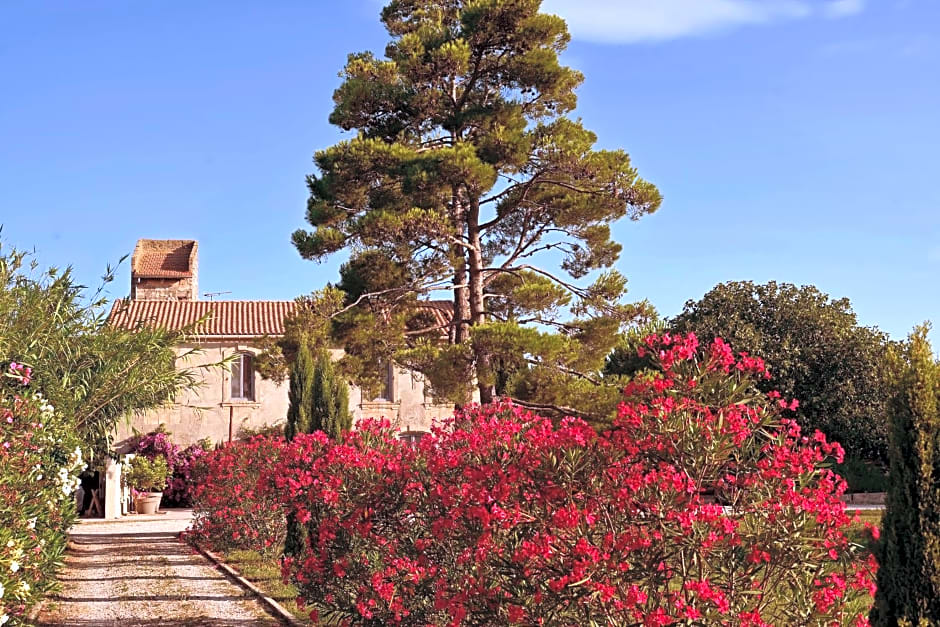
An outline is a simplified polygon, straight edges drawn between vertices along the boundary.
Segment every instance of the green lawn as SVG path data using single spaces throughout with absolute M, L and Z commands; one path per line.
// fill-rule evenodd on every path
M 233 567 L 246 579 L 254 584 L 266 594 L 284 607 L 298 619 L 307 624 L 312 624 L 308 612 L 298 607 L 295 601 L 297 595 L 296 590 L 292 585 L 284 584 L 281 578 L 280 567 L 276 559 L 266 559 L 256 552 L 252 551 L 237 550 L 226 553 L 224 557 L 226 563 Z

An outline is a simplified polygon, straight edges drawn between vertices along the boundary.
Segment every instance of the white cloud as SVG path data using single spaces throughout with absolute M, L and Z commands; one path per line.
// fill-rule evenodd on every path
M 823 7 L 823 12 L 827 17 L 834 18 L 846 17 L 858 14 L 864 10 L 864 0 L 832 0 Z
M 544 0 L 542 10 L 557 14 L 566 19 L 574 37 L 597 42 L 622 43 L 645 41 L 659 41 L 719 31 L 737 27 L 815 16 L 842 17 L 857 13 L 864 8 L 864 0 L 574 0 Z

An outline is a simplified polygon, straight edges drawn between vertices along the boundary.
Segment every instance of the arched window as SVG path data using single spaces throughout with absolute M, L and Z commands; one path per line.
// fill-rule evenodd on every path
M 255 400 L 253 356 L 249 353 L 239 353 L 231 363 L 231 399 L 251 400 Z

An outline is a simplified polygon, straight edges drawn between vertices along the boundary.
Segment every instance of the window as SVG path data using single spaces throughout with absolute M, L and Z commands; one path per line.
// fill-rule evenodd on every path
M 395 370 L 394 365 L 390 362 L 384 362 L 380 365 L 384 368 L 384 379 L 382 383 L 381 395 L 374 400 L 378 401 L 395 402 L 394 393 L 394 384 Z
M 414 446 L 421 440 L 424 435 L 424 432 L 414 431 L 407 431 L 399 434 L 399 438 L 401 441 Z
M 239 353 L 231 364 L 231 399 L 254 400 L 254 380 L 253 357 L 250 353 Z

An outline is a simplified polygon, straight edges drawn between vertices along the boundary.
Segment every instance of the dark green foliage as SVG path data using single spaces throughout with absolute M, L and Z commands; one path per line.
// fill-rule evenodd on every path
M 333 440 L 339 440 L 343 434 L 352 428 L 352 417 L 348 405 L 348 387 L 335 371 L 329 353 L 325 350 L 319 352 L 315 366 L 311 396 L 312 404 L 310 414 L 310 421 L 311 431 L 322 431 Z
M 765 392 L 777 388 L 784 396 L 799 400 L 798 420 L 805 429 L 818 429 L 842 444 L 849 456 L 884 464 L 887 458 L 887 403 L 893 392 L 886 353 L 893 349 L 886 335 L 876 329 L 859 326 L 848 299 L 833 300 L 814 287 L 771 282 L 763 285 L 746 282 L 731 282 L 718 285 L 697 302 L 689 301 L 682 312 L 670 325 L 675 331 L 696 333 L 703 343 L 721 336 L 737 350 L 761 357 L 770 365 L 772 378 L 761 385 Z
M 888 486 L 887 475 L 884 466 L 854 457 L 846 457 L 843 463 L 834 465 L 832 470 L 844 479 L 848 485 L 848 491 L 854 493 L 858 492 L 865 493 L 886 492 Z
M 898 393 L 891 405 L 890 456 L 889 486 L 881 540 L 876 549 L 879 564 L 877 596 L 871 619 L 876 627 L 940 625 L 940 365 L 936 361 L 927 338 L 928 326 L 922 326 L 911 335 Z
M 314 375 L 314 364 L 309 347 L 304 343 L 300 347 L 291 366 L 289 388 L 288 393 L 289 405 L 284 435 L 288 440 L 292 440 L 299 433 L 313 433 L 312 422 Z
M 620 331 L 648 313 L 649 306 L 625 304 L 626 279 L 612 268 L 622 247 L 611 239 L 610 224 L 625 217 L 635 220 L 658 209 L 661 199 L 656 187 L 640 178 L 624 150 L 596 150 L 596 136 L 568 115 L 576 106 L 575 90 L 584 77 L 558 61 L 570 38 L 563 19 L 539 12 L 540 0 L 393 0 L 381 14 L 391 40 L 382 59 L 369 52 L 349 55 L 329 121 L 357 135 L 315 155 L 318 172 L 308 177 L 310 196 L 305 217 L 313 230 L 296 230 L 292 239 L 302 257 L 320 261 L 339 251 L 352 251 L 338 285 L 344 300 L 332 311 L 331 341 L 346 350 L 340 369 L 367 390 L 377 385 L 380 365 L 390 360 L 423 373 L 438 397 L 466 403 L 475 384 L 485 403 L 499 392 L 521 391 L 517 399 L 543 411 L 569 411 L 557 404 L 587 396 L 576 388 L 598 386 L 602 366 Z M 443 292 L 452 303 L 453 319 L 448 325 L 427 324 L 420 302 Z

